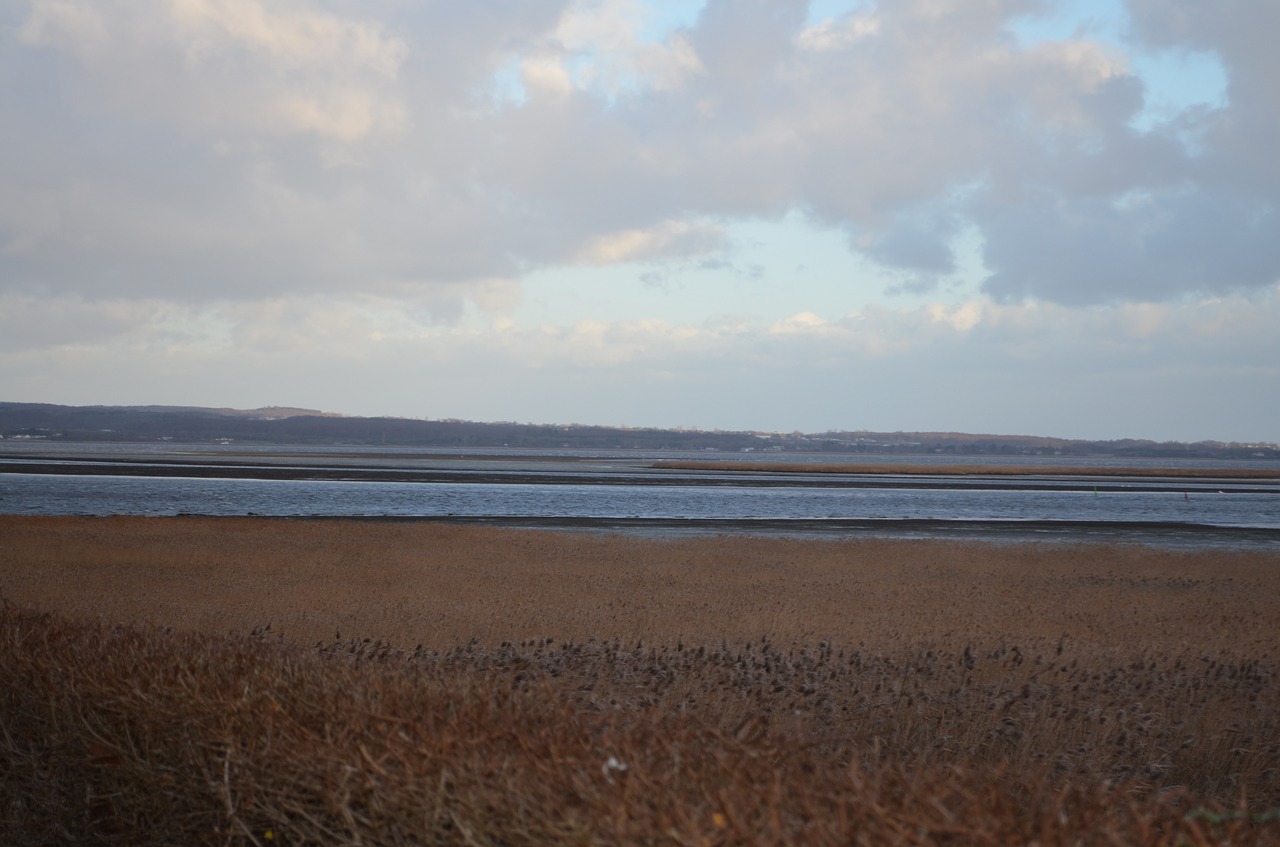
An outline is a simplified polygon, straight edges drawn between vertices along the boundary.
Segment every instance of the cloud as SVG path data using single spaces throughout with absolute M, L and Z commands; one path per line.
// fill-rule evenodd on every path
M 953 306 L 948 306 L 941 304 L 930 304 L 928 311 L 929 315 L 935 322 L 947 324 L 960 333 L 970 331 L 981 322 L 983 315 L 983 304 L 975 301 L 969 301 Z
M 1161 299 L 1188 292 L 1260 289 L 1280 279 L 1280 211 L 1258 197 L 1233 191 L 1209 191 L 1179 188 L 1142 194 L 1136 198 L 1076 197 L 1046 192 L 1037 203 L 993 208 L 984 217 L 987 242 L 986 260 L 993 273 L 985 285 L 989 292 L 1005 299 L 1040 296 L 1064 303 L 1120 302 L 1136 298 Z
M 98 347 L 132 335 L 155 325 L 161 316 L 172 311 L 162 302 L 133 300 L 123 301 L 93 302 L 77 296 L 49 298 L 10 292 L 0 294 L 0 352 L 33 351 L 59 347 Z
M 1261 291 L 1280 279 L 1280 225 L 1276 202 L 1280 195 L 1280 169 L 1272 152 L 1280 141 L 1280 99 L 1272 82 L 1280 72 L 1280 59 L 1256 35 L 1280 24 L 1280 11 L 1269 5 L 1233 2 L 1208 7 L 1179 0 L 1134 0 L 1130 5 L 1135 36 L 1150 49 L 1211 51 L 1225 65 L 1229 81 L 1227 103 L 1219 108 L 1194 108 L 1144 134 L 1127 126 L 1142 97 L 1134 81 L 1122 77 L 1101 88 L 1093 102 L 1098 133 L 1093 144 L 1077 151 L 1043 151 L 1046 177 L 1023 198 L 983 198 L 973 210 L 987 240 L 987 262 L 994 272 L 986 289 L 998 297 L 1042 297 L 1072 304 L 1175 297 L 1192 292 Z M 1017 172 L 1011 176 L 1028 186 L 1028 177 Z
M 642 36 L 648 18 L 644 5 L 634 0 L 575 0 L 563 12 L 555 28 L 533 46 L 522 59 L 522 70 L 526 83 L 542 93 L 556 95 L 578 90 L 595 92 L 611 98 L 647 89 L 664 90 L 679 87 L 691 77 L 706 71 L 684 33 L 678 31 L 657 42 Z
M 659 259 L 684 258 L 709 253 L 723 246 L 726 241 L 724 232 L 716 226 L 682 221 L 667 221 L 645 229 L 633 229 L 605 234 L 595 238 L 581 248 L 575 257 L 578 262 L 598 265 Z
M 26 46 L 55 50 L 76 62 L 87 76 L 84 81 L 115 106 L 143 117 L 226 133 L 233 136 L 303 132 L 344 141 L 360 139 L 376 131 L 396 131 L 402 126 L 405 109 L 393 85 L 409 50 L 405 42 L 375 21 L 348 20 L 294 3 L 264 4 L 257 0 L 173 0 L 154 5 L 118 0 L 88 3 L 71 0 L 36 0 L 18 36 Z
M 457 299 L 487 305 L 493 279 L 512 280 L 523 263 L 538 259 L 539 226 L 525 227 L 530 211 L 512 203 L 510 191 L 475 178 L 492 141 L 473 89 L 509 41 L 538 31 L 556 16 L 515 9 L 497 25 L 485 11 L 427 10 L 414 19 L 395 19 L 396 3 L 329 10 L 298 0 L 275 4 L 244 0 L 150 4 L 64 0 L 8 1 L 5 11 L 20 23 L 5 34 L 0 172 L 0 288 L 113 298 L 162 297 L 181 302 L 252 299 L 296 293 L 395 292 L 443 304 L 442 314 L 458 314 Z M 470 40 L 456 45 L 439 35 L 452 30 Z
M 827 19 L 818 24 L 804 28 L 796 38 L 798 46 L 804 50 L 817 51 L 827 51 L 845 49 L 855 42 L 875 35 L 879 32 L 882 20 L 876 12 L 856 11 L 838 19 Z
M 775 323 L 769 327 L 768 332 L 774 335 L 792 335 L 804 333 L 811 334 L 825 334 L 833 329 L 827 321 L 813 312 L 800 312 Z
M 675 231 L 673 222 L 772 218 L 794 209 L 850 233 L 850 249 L 909 276 L 900 291 L 927 291 L 955 267 L 952 237 L 961 227 L 976 227 L 991 274 L 984 287 L 994 297 L 1088 303 L 1181 297 L 1188 292 L 1258 290 L 1277 279 L 1280 108 L 1275 95 L 1276 58 L 1255 36 L 1276 13 L 1242 1 L 1207 10 L 1179 0 L 1133 0 L 1133 30 L 1139 46 L 1212 51 L 1230 72 L 1227 105 L 1189 111 L 1141 132 L 1129 125 L 1143 105 L 1144 87 L 1119 50 L 1086 37 L 1026 45 L 1011 35 L 1011 20 L 1036 8 L 1021 0 L 977 4 L 942 0 L 902 0 L 805 26 L 805 2 L 708 3 L 691 25 L 648 36 L 643 4 L 617 1 L 411 8 L 385 1 L 344 8 L 297 0 L 169 0 L 158 5 L 122 0 L 3 0 L 17 26 L 7 32 L 0 245 L 4 285 L 116 297 L 233 298 L 301 292 L 448 290 L 455 294 L 534 269 L 585 261 L 658 260 L 715 246 L 712 230 Z M 493 101 L 494 76 L 515 60 L 526 92 L 522 99 Z

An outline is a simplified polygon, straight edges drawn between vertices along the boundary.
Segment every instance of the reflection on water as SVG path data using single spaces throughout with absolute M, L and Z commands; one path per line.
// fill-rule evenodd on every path
M 890 519 L 976 521 L 1166 522 L 1234 527 L 1280 528 L 1280 494 L 1197 490 L 1192 496 L 1181 492 L 1141 490 L 1115 491 L 892 488 L 770 487 L 743 486 L 435 483 L 171 478 L 0 474 L 0 512 L 14 514 L 176 514 L 308 516 L 450 516 L 739 519 Z

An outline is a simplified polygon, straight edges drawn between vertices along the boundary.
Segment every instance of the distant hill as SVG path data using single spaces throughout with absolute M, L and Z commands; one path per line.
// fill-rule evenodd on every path
M 60 408 L 123 410 L 139 412 L 150 412 L 188 414 L 211 414 L 269 420 L 274 419 L 305 416 L 328 417 L 343 417 L 337 413 L 329 413 L 308 409 L 272 406 L 248 410 L 242 410 L 227 408 L 217 408 L 178 406 L 147 405 L 139 406 L 55 407 Z M 42 404 L 29 404 L 35 407 Z
M 486 447 L 727 451 L 732 452 L 813 452 L 859 454 L 1049 455 L 1080 456 L 1280 459 L 1278 445 L 1213 442 L 1181 443 L 1138 440 L 1090 441 L 1031 436 L 971 434 L 946 432 L 891 432 L 845 431 L 810 434 L 563 425 L 352 417 L 300 408 L 270 407 L 248 410 L 174 406 L 85 406 L 0 402 L 0 438 L 73 442 L 160 442 L 325 445 L 372 445 L 471 448 Z

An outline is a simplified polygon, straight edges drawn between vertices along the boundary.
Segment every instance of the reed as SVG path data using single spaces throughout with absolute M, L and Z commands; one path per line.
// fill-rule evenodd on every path
M 477 639 L 488 645 L 537 637 L 699 644 L 746 643 L 767 635 L 777 643 L 828 641 L 883 649 L 926 642 L 1009 642 L 1042 652 L 1065 635 L 1073 644 L 1101 651 L 1146 647 L 1167 652 L 1233 649 L 1252 654 L 1280 651 L 1280 552 L 1170 551 L 1134 545 L 995 544 L 867 539 L 797 539 L 737 536 L 657 538 L 610 534 L 496 529 L 431 523 L 247 518 L 0 517 L 0 591 L 23 606 L 98 618 L 107 623 L 134 622 L 213 632 L 246 632 L 267 623 L 303 644 L 346 634 L 443 649 Z
M 837 844 L 860 843 L 1280 843 L 1280 688 L 1277 683 L 1280 556 L 1260 553 L 1187 554 L 1148 548 L 732 538 L 655 539 L 427 525 L 275 520 L 0 518 L 0 680 L 0 843 Z

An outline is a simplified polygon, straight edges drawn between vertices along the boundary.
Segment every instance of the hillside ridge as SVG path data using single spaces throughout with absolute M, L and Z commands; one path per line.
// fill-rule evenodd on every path
M 931 432 L 846 430 L 815 433 L 708 430 L 699 429 L 468 421 L 464 420 L 350 416 L 294 407 L 270 406 L 247 410 L 182 406 L 67 406 L 37 403 L 0 402 L 0 439 L 75 442 L 209 442 L 259 444 L 366 445 L 476 448 L 697 450 L 725 452 L 891 454 L 935 453 L 965 455 L 1158 456 L 1227 459 L 1280 459 L 1280 445 L 1263 442 L 1158 442 L 1144 439 L 1086 440 L 1041 436 Z

